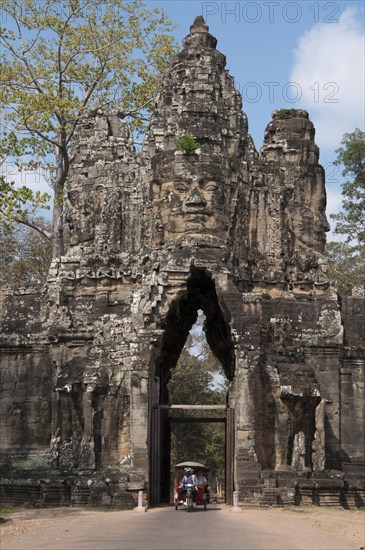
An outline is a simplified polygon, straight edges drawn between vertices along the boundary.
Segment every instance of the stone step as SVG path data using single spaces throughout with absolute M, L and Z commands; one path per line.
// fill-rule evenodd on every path
M 260 500 L 260 506 L 282 506 L 283 504 L 281 503 L 280 494 L 279 490 L 274 488 L 266 489 L 264 487 Z

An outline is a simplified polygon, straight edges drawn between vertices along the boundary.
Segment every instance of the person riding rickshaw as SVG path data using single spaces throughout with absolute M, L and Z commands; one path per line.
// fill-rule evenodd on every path
M 175 507 L 176 511 L 180 505 L 186 506 L 188 510 L 192 509 L 193 505 L 203 505 L 205 510 L 210 497 L 208 487 L 207 475 L 208 469 L 205 465 L 195 462 L 185 462 L 176 465 L 175 468 Z M 183 470 L 183 475 L 181 475 Z

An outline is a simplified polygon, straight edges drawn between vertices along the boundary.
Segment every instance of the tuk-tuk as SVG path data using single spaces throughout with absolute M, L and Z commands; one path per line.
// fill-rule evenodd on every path
M 180 463 L 175 466 L 175 483 L 174 498 L 175 510 L 177 510 L 181 507 L 186 508 L 188 512 L 193 511 L 194 505 L 199 506 L 203 506 L 205 511 L 210 498 L 207 476 L 208 468 L 201 463 L 188 461 Z M 187 483 L 187 477 L 195 483 Z

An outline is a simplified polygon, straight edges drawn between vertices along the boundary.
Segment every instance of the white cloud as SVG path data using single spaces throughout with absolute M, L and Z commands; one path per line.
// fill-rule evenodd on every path
M 294 54 L 294 65 L 291 72 L 290 80 L 299 84 L 302 90 L 301 106 L 307 109 L 316 128 L 316 142 L 323 148 L 337 148 L 344 133 L 353 131 L 357 127 L 363 128 L 365 119 L 364 106 L 365 102 L 364 93 L 365 66 L 364 45 L 364 32 L 359 14 L 356 9 L 348 7 L 342 14 L 337 23 L 325 23 L 317 24 L 301 36 Z

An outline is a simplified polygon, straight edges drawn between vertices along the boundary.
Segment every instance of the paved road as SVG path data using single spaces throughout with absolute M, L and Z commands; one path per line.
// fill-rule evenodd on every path
M 170 507 L 150 510 L 146 513 L 136 513 L 131 511 L 107 512 L 91 512 L 70 519 L 56 520 L 53 526 L 28 535 L 23 535 L 12 541 L 0 545 L 1 550 L 191 550 L 349 550 L 354 549 L 331 534 L 310 525 L 300 517 L 282 517 L 269 512 L 249 510 L 241 513 L 233 513 L 223 505 L 211 505 L 206 512 L 199 508 L 188 514 L 185 510 L 177 511 Z

